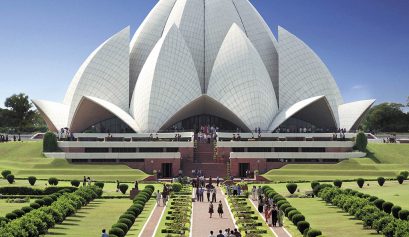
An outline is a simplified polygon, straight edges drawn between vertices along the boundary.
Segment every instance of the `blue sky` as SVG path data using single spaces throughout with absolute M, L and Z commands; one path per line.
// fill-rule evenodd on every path
M 409 0 L 345 0 L 339 1 L 317 0 L 251 0 L 276 35 L 277 25 L 282 26 L 308 44 L 325 62 L 334 76 L 346 102 L 362 99 L 375 98 L 378 103 L 387 101 L 404 102 L 409 93 Z M 14 93 L 24 92 L 32 98 L 62 101 L 66 90 L 76 71 L 89 54 L 104 41 L 112 35 L 129 25 L 133 33 L 157 1 L 153 0 L 36 0 L 0 0 L 0 106 L 3 106 L 4 99 Z

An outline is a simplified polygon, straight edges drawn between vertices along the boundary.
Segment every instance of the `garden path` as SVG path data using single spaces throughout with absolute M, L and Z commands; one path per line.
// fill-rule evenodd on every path
M 205 237 L 209 236 L 210 231 L 213 230 L 216 236 L 219 230 L 224 230 L 228 228 L 237 228 L 234 223 L 232 215 L 229 209 L 225 195 L 219 187 L 217 187 L 217 202 L 214 206 L 214 210 L 213 217 L 209 219 L 209 212 L 208 214 L 209 206 L 209 202 L 207 202 L 206 194 L 204 197 L 204 202 L 197 202 L 197 201 L 193 203 L 193 209 L 192 217 L 193 215 L 192 228 L 190 236 L 195 237 Z M 218 217 L 217 208 L 219 200 L 222 201 L 224 213 L 223 218 Z
M 161 202 L 161 205 L 155 205 L 154 210 L 149 218 L 146 223 L 138 237 L 150 237 L 154 236 L 157 228 L 161 220 L 162 215 L 165 209 L 165 207 Z
M 276 237 L 292 237 L 292 235 L 283 227 L 269 227 L 273 233 L 274 233 Z M 257 210 L 257 201 L 252 200 L 252 198 L 248 198 Z M 261 218 L 265 221 L 265 216 L 259 213 L 258 213 Z

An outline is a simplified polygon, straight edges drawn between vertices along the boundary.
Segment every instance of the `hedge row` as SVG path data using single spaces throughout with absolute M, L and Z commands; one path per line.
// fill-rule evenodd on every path
M 334 187 L 327 186 L 319 191 L 318 194 L 323 200 L 342 209 L 350 214 L 363 221 L 364 227 L 371 228 L 388 237 L 394 237 L 409 236 L 409 224 L 408 220 L 409 214 L 409 210 L 402 210 L 401 207 L 397 206 L 390 202 L 386 202 L 383 200 L 373 196 L 349 189 L 344 190 Z
M 136 195 L 133 201 L 133 203 L 128 209 L 125 213 L 120 216 L 116 224 L 112 225 L 111 229 L 109 231 L 109 236 L 112 237 L 121 237 L 125 236 L 132 226 L 134 224 L 135 220 L 143 210 L 146 203 L 151 197 L 153 192 L 154 192 L 154 186 L 152 185 L 147 185 L 144 189 Z
M 283 211 L 288 219 L 292 221 L 297 228 L 303 236 L 313 237 L 322 235 L 321 231 L 314 229 L 312 229 L 309 223 L 305 220 L 305 216 L 303 215 L 287 201 L 285 197 L 284 197 L 278 193 L 272 188 L 269 186 L 263 186 L 262 189 L 264 194 L 269 197 L 273 199 L 274 203 L 276 203 L 279 209 Z
M 20 218 L 14 220 L 7 223 L 6 221 L 0 219 L 0 230 L 1 236 L 8 237 L 16 237 L 37 236 L 46 234 L 48 230 L 53 227 L 56 223 L 61 223 L 65 220 L 67 216 L 74 214 L 76 210 L 87 204 L 94 199 L 102 195 L 102 190 L 95 186 L 81 187 L 73 193 L 66 193 L 62 195 L 54 202 L 49 206 L 44 206 L 31 211 Z
M 35 209 L 37 209 L 43 206 L 50 206 L 53 202 L 57 201 L 59 197 L 65 193 L 69 193 L 73 191 L 70 189 L 63 189 L 53 194 L 49 195 L 48 195 L 36 200 L 28 206 L 22 207 L 21 209 L 17 209 L 5 215 L 5 218 L 9 221 L 19 218 L 30 212 Z
M 53 194 L 62 190 L 67 189 L 73 192 L 78 189 L 75 187 L 48 187 L 44 189 L 39 189 L 28 187 L 7 186 L 5 187 L 0 187 L 0 194 L 5 195 L 48 195 Z

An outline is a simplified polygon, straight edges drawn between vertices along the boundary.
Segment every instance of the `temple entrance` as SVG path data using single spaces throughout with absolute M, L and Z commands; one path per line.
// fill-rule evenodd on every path
M 250 163 L 239 163 L 239 174 L 240 178 L 247 178 L 246 175 L 246 171 L 249 171 L 250 169 Z
M 219 117 L 211 115 L 203 114 L 201 115 L 193 116 L 178 122 L 166 130 L 173 131 L 192 131 L 199 132 L 200 128 L 203 126 L 213 126 L 214 128 L 218 127 L 218 131 L 229 132 L 238 132 L 237 130 L 241 131 L 242 129 L 238 126 L 234 124 L 231 122 Z
M 173 177 L 172 170 L 172 163 L 162 163 L 162 178 L 171 178 Z

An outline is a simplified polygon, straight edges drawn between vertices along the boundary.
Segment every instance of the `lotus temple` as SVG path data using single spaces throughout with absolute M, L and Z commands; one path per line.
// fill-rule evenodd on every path
M 58 132 L 65 128 L 74 134 L 70 139 L 62 139 L 57 143 L 63 152 L 45 154 L 73 162 L 108 163 L 121 163 L 149 172 L 159 172 L 164 177 L 171 177 L 182 173 L 190 175 L 193 169 L 201 169 L 208 175 L 225 177 L 226 173 L 238 177 L 254 171 L 262 172 L 291 163 L 335 163 L 342 160 L 366 155 L 353 149 L 355 132 L 374 100 L 368 100 L 345 103 L 336 82 L 325 64 L 311 48 L 293 34 L 279 26 L 276 37 L 251 3 L 247 0 L 160 0 L 145 19 L 134 35 L 130 36 L 130 27 L 124 28 L 101 44 L 83 63 L 74 76 L 62 102 L 32 100 L 52 132 Z

